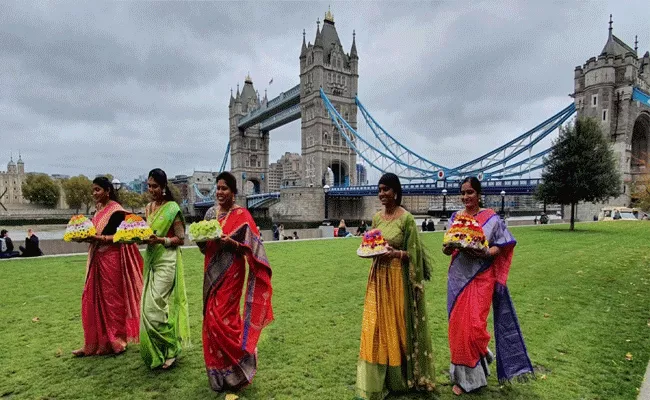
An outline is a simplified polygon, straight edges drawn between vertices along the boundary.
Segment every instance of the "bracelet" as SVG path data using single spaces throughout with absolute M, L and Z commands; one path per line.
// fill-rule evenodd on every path
M 171 245 L 171 239 L 167 237 L 165 237 L 164 240 L 164 246 L 166 247 L 170 247 Z

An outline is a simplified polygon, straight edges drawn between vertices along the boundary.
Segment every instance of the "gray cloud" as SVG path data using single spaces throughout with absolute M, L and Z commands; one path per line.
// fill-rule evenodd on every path
M 171 174 L 190 173 L 194 169 L 217 169 L 228 141 L 228 100 L 230 91 L 250 72 L 260 93 L 272 97 L 298 83 L 298 61 L 303 27 L 313 43 L 316 17 L 321 19 L 329 3 L 287 2 L 212 2 L 23 3 L 9 1 L 0 17 L 0 164 L 10 151 L 22 151 L 28 170 L 70 174 L 111 172 L 126 180 L 160 166 Z M 360 57 L 359 97 L 382 125 L 404 143 L 437 162 L 454 165 L 481 154 L 527 130 L 570 103 L 567 94 L 573 90 L 573 68 L 600 51 L 606 39 L 608 14 L 613 12 L 615 34 L 630 44 L 637 33 L 642 51 L 650 47 L 649 27 L 650 11 L 643 1 L 619 2 L 504 2 L 377 2 L 331 3 L 342 45 L 349 50 L 354 28 Z M 299 122 L 272 131 L 271 156 L 273 161 L 286 151 L 300 152 Z

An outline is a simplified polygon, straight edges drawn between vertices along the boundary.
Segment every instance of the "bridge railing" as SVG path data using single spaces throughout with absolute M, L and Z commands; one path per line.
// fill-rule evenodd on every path
M 285 110 L 266 119 L 261 123 L 260 128 L 262 130 L 269 130 L 273 128 L 275 124 L 283 124 L 285 119 L 291 119 L 296 117 L 296 114 L 299 118 L 301 112 L 299 103 Z

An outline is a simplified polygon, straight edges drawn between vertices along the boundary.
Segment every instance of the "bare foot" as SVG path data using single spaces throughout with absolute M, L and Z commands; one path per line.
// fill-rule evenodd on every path
M 163 365 L 162 364 L 162 369 L 166 369 L 164 370 L 171 368 L 174 364 L 176 360 L 176 358 L 170 358 L 172 359 L 167 359 Z
M 81 357 L 85 356 L 85 353 L 83 348 L 82 348 L 80 349 L 79 349 L 72 351 L 73 356 L 76 357 Z
M 459 396 L 463 394 L 464 392 L 458 385 L 454 385 L 452 389 L 452 391 L 455 395 Z

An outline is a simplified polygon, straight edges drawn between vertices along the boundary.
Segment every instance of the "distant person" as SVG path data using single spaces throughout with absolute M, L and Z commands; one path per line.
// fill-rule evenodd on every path
M 431 231 L 431 232 L 435 231 L 435 224 L 433 220 L 434 219 L 429 219 L 427 223 L 427 231 Z
M 352 236 L 351 234 L 347 232 L 347 230 L 345 222 L 343 219 L 341 219 L 339 224 L 337 233 L 337 237 L 345 237 Z
M 422 223 L 421 226 L 421 228 L 422 232 L 426 232 L 427 230 L 427 224 L 428 220 L 429 219 L 425 218 Z
M 548 224 L 549 220 L 549 217 L 545 214 L 547 213 L 542 212 L 540 218 L 540 224 Z
M 648 215 L 645 213 L 644 212 L 642 219 L 643 220 L 648 220 Z
M 14 251 L 14 245 L 11 239 L 8 235 L 8 231 L 4 229 L 0 233 L 0 258 L 10 258 L 19 256 L 21 254 L 17 251 Z
M 20 251 L 22 252 L 21 257 L 36 257 L 44 255 L 39 246 L 39 238 L 34 234 L 32 229 L 30 228 L 27 233 L 25 241 L 25 246 L 19 246 Z
M 593 221 L 598 221 L 598 216 L 597 215 L 593 215 Z
M 279 240 L 279 226 L 278 228 L 277 224 L 273 224 L 272 228 L 273 240 L 275 241 Z
M 293 238 L 294 240 L 298 240 L 299 238 L 298 233 L 297 235 L 297 231 L 294 231 L 293 234 Z
M 538 221 L 538 219 L 536 215 L 533 222 L 534 222 L 534 225 L 537 225 Z
M 280 240 L 284 240 L 285 239 L 284 228 L 283 224 L 280 224 L 278 230 L 279 228 L 279 238 Z
M 614 220 L 618 220 L 622 218 L 620 212 L 617 210 L 616 210 L 613 217 Z
M 366 221 L 361 221 L 361 223 L 357 229 L 356 234 L 356 236 L 362 236 L 367 230 L 367 226 L 365 222 Z

